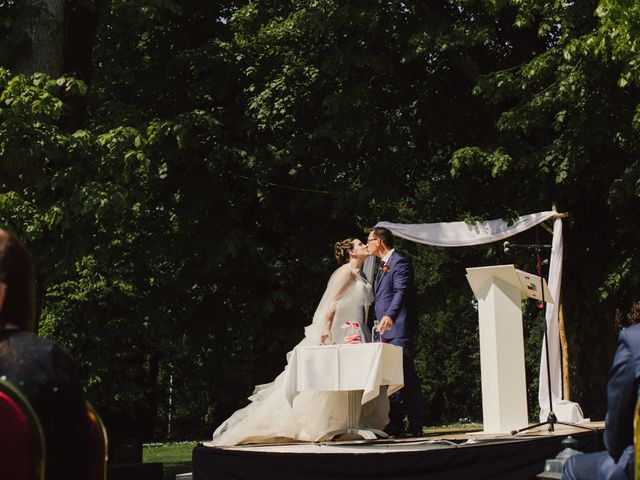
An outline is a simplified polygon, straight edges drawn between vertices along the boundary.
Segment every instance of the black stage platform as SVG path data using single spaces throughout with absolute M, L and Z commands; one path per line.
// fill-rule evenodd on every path
M 246 446 L 221 448 L 199 445 L 193 451 L 193 480 L 260 479 L 407 479 L 510 479 L 519 480 L 534 479 L 543 469 L 545 460 L 555 457 L 563 448 L 561 441 L 571 434 L 578 442 L 577 449 L 586 453 L 602 449 L 602 425 L 595 425 L 597 432 L 556 425 L 555 432 L 548 432 L 546 426 L 517 436 L 493 436 L 481 434 L 453 433 L 408 440 L 388 440 L 333 442 L 318 444 L 293 444 Z

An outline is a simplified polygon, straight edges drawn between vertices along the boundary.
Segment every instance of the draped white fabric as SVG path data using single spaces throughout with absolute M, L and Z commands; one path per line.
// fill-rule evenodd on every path
M 556 216 L 556 211 L 546 211 L 522 216 L 510 224 L 500 219 L 470 224 L 463 222 L 449 222 L 425 224 L 400 224 L 383 221 L 377 223 L 375 227 L 386 227 L 396 236 L 419 243 L 444 247 L 458 247 L 484 244 L 498 241 L 522 232 Z M 558 309 L 561 287 L 562 259 L 562 222 L 557 217 L 554 222 L 554 231 L 548 284 L 556 304 L 547 304 L 546 316 L 549 345 L 549 362 L 551 374 L 551 388 L 554 411 L 559 421 L 576 422 L 582 420 L 581 408 L 575 403 L 562 401 L 561 363 L 558 322 Z M 540 417 L 542 422 L 547 419 L 549 408 L 546 366 L 546 356 L 543 343 L 540 368 L 539 400 L 541 409 Z M 373 259 L 368 259 L 363 269 L 368 278 L 373 274 Z M 555 408 L 562 402 L 562 409 Z
M 384 221 L 378 223 L 375 227 L 384 227 L 390 230 L 396 236 L 419 243 L 445 247 L 454 247 L 476 245 L 494 242 L 511 236 L 526 230 L 554 216 L 558 212 L 549 211 L 520 216 L 511 226 L 503 220 L 493 220 L 469 224 L 465 222 L 449 222 L 425 224 L 397 224 Z
M 547 326 L 547 336 L 549 340 L 549 348 L 550 382 L 554 412 L 558 420 L 575 423 L 584 419 L 581 409 L 577 403 L 562 400 L 562 375 L 558 319 L 561 291 L 561 281 L 563 261 L 563 242 L 562 221 L 558 218 L 554 220 L 553 235 L 548 284 L 554 303 L 547 303 L 545 319 Z M 543 338 L 541 354 L 538 397 L 540 408 L 540 422 L 546 421 L 549 413 L 549 384 L 547 374 L 547 366 L 545 346 L 547 339 Z
M 546 313 L 547 335 L 549 340 L 549 358 L 550 372 L 552 399 L 555 404 L 562 396 L 561 371 L 560 364 L 557 369 L 552 359 L 560 358 L 558 320 L 558 307 L 560 303 L 560 282 L 562 271 L 562 257 L 563 253 L 562 234 L 562 222 L 557 218 L 554 222 L 554 233 L 552 245 L 548 283 L 550 292 L 555 301 L 553 304 L 547 302 Z M 546 421 L 549 410 L 549 392 L 547 376 L 547 368 L 545 344 L 547 339 L 543 337 L 540 366 L 540 378 L 538 399 L 540 407 L 540 421 Z

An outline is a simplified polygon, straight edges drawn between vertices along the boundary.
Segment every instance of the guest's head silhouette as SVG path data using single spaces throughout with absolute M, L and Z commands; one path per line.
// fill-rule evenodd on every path
M 14 325 L 23 330 L 33 332 L 35 328 L 35 287 L 33 266 L 30 254 L 16 235 L 0 228 L 0 327 L 9 324 Z

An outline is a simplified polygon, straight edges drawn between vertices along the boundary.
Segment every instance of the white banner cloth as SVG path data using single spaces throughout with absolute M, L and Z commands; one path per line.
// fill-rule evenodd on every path
M 377 223 L 375 227 L 386 227 L 396 236 L 419 243 L 444 247 L 458 247 L 484 244 L 498 241 L 522 232 L 558 215 L 555 210 L 523 215 L 510 224 L 500 219 L 470 224 L 463 222 L 450 222 L 423 224 L 401 224 L 382 221 Z M 555 412 L 555 405 L 560 403 L 562 396 L 561 373 L 562 369 L 558 325 L 558 308 L 560 300 L 563 249 L 562 242 L 562 223 L 560 217 L 554 220 L 554 229 L 548 285 L 556 304 L 547 304 L 546 317 L 549 346 L 549 362 L 551 374 L 551 388 L 554 411 L 559 421 L 577 422 L 583 419 L 579 405 L 572 402 L 562 401 L 563 408 Z M 543 342 L 540 369 L 539 401 L 541 410 L 540 415 L 541 421 L 546 421 L 549 409 L 549 392 L 547 382 L 545 346 Z M 370 280 L 373 275 L 374 261 L 370 256 L 362 269 Z
M 397 224 L 384 221 L 378 223 L 375 227 L 384 227 L 390 230 L 396 236 L 419 243 L 445 247 L 452 247 L 476 245 L 498 241 L 526 230 L 556 215 L 556 211 L 548 211 L 521 216 L 511 225 L 501 219 L 469 224 L 465 222 L 454 222 L 423 224 Z
M 295 348 L 290 359 L 284 382 L 284 393 L 290 405 L 298 393 L 305 390 L 318 391 L 346 391 L 363 390 L 362 405 L 379 395 L 379 386 L 388 385 L 387 394 L 390 395 L 404 386 L 402 347 L 381 343 L 363 343 L 354 345 L 345 344 L 325 346 L 303 346 Z
M 562 222 L 559 218 L 554 221 L 553 236 L 548 284 L 551 295 L 556 301 L 552 304 L 547 302 L 545 319 L 547 328 L 547 336 L 549 340 L 549 349 L 550 381 L 554 414 L 561 421 L 576 423 L 584 419 L 581 407 L 576 403 L 562 399 L 562 374 L 558 318 L 560 304 L 562 267 L 563 255 L 563 241 Z M 549 384 L 547 374 L 547 365 L 545 349 L 546 338 L 543 338 L 540 366 L 539 387 L 540 422 L 546 422 L 549 412 Z

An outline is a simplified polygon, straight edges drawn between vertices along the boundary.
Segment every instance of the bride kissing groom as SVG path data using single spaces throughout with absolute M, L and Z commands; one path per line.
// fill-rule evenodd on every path
M 409 259 L 394 249 L 392 233 L 388 229 L 376 227 L 370 232 L 366 246 L 358 238 L 350 238 L 334 243 L 334 256 L 339 266 L 332 274 L 314 314 L 312 322 L 305 329 L 304 337 L 297 346 L 350 343 L 365 338 L 366 313 L 375 296 L 375 309 L 383 342 L 403 347 L 403 367 L 405 386 L 390 397 L 390 410 L 380 407 L 382 402 L 371 401 L 363 406 L 361 424 L 365 428 L 385 429 L 392 436 L 420 436 L 424 422 L 424 409 L 420 384 L 414 365 L 414 339 L 418 325 L 412 264 Z M 291 406 L 287 401 L 283 390 L 286 368 L 272 383 L 256 386 L 249 405 L 237 411 L 217 428 L 210 444 L 216 446 L 289 441 L 313 441 L 327 432 L 344 429 L 347 421 L 346 392 L 330 391 L 304 391 L 295 397 Z M 371 255 L 378 256 L 380 263 L 373 286 L 360 274 L 365 258 Z M 408 430 L 404 425 L 404 416 L 408 415 Z

